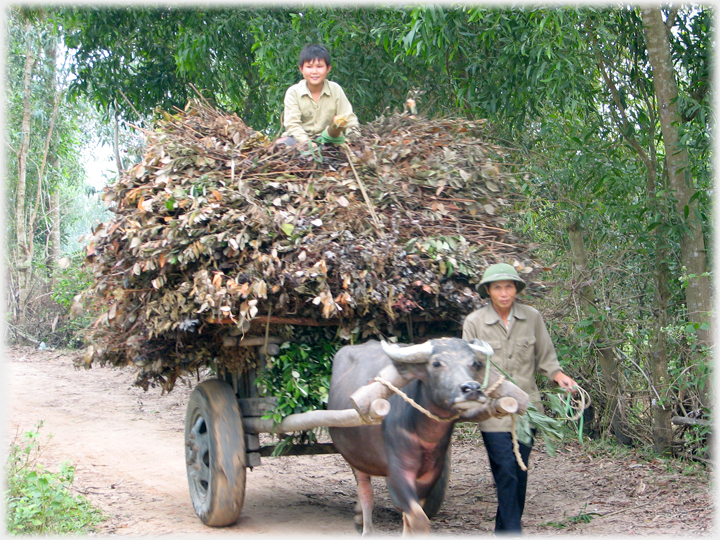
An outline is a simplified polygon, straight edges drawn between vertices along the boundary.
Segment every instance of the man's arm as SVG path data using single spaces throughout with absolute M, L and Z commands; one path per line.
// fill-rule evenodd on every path
M 573 379 L 562 372 L 552 340 L 542 317 L 538 317 L 536 324 L 536 346 L 537 370 L 546 377 L 552 380 L 560 387 L 568 390 L 574 392 L 577 385 Z

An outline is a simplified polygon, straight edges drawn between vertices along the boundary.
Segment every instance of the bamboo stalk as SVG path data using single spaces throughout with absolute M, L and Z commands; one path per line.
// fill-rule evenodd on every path
M 332 123 L 327 127 L 327 134 L 331 137 L 335 138 L 340 137 L 343 133 L 347 124 L 347 118 L 343 115 L 338 115 L 333 117 Z

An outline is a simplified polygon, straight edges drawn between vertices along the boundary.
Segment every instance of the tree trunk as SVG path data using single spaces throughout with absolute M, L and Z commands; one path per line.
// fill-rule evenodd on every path
M 27 166 L 29 150 L 31 115 L 31 106 L 30 102 L 31 92 L 30 86 L 35 58 L 31 34 L 31 23 L 28 19 L 26 23 L 27 41 L 23 88 L 24 97 L 23 112 L 21 127 L 21 141 L 18 156 L 18 177 L 15 210 L 16 260 L 18 275 L 18 316 L 20 320 L 24 320 L 31 270 L 31 254 L 29 248 L 25 214 L 27 179 Z
M 576 281 L 582 309 L 586 316 L 593 319 L 593 324 L 595 331 L 595 345 L 599 354 L 599 359 L 608 398 L 608 410 L 610 415 L 610 422 L 618 444 L 629 445 L 633 443 L 632 439 L 628 434 L 624 414 L 625 406 L 620 387 L 618 368 L 612 348 L 608 341 L 604 325 L 597 317 L 596 296 L 591 280 L 582 234 L 578 219 L 574 219 L 568 226 L 569 238 L 573 260 L 573 265 L 577 274 Z
M 653 329 L 653 339 L 649 356 L 651 367 L 650 391 L 652 395 L 652 421 L 653 443 L 656 451 L 664 453 L 670 450 L 671 436 L 670 411 L 665 409 L 665 402 L 668 378 L 667 367 L 667 342 L 665 332 L 667 326 L 668 292 L 667 286 L 670 274 L 667 261 L 667 248 L 664 238 L 665 231 L 656 226 L 653 233 L 655 249 L 654 259 L 649 263 L 652 267 L 655 287 Z M 632 134 L 624 105 L 619 92 L 606 67 L 606 62 L 600 53 L 598 42 L 594 40 L 598 65 L 605 81 L 613 96 L 613 100 L 619 112 L 617 116 L 617 125 L 625 140 L 636 153 L 646 168 L 648 176 L 647 187 L 647 204 L 659 215 L 664 217 L 660 221 L 667 221 L 665 207 L 658 205 L 657 191 L 662 188 L 658 181 L 658 161 L 654 133 L 650 139 L 649 154 Z M 648 113 L 652 118 L 651 126 L 656 126 L 651 100 L 647 99 Z
M 50 203 L 51 226 L 50 235 L 50 248 L 49 265 L 52 272 L 51 276 L 53 287 L 54 285 L 58 267 L 58 262 L 61 257 L 61 242 L 60 219 L 60 191 L 57 185 L 51 194 Z
M 668 322 L 667 309 L 669 298 L 668 285 L 669 273 L 664 246 L 659 245 L 665 241 L 658 235 L 657 256 L 658 263 L 655 273 L 656 296 L 654 314 L 653 312 L 654 325 L 652 353 L 652 371 L 653 391 L 652 398 L 653 424 L 652 428 L 653 438 L 653 450 L 660 454 L 670 454 L 672 449 L 672 427 L 671 423 L 672 411 L 667 395 L 669 385 L 667 351 L 667 341 L 665 331 Z
M 651 365 L 651 399 L 653 446 L 654 451 L 659 454 L 670 454 L 672 450 L 672 431 L 671 416 L 672 412 L 668 398 L 669 383 L 666 329 L 668 325 L 668 315 L 670 270 L 668 264 L 669 253 L 666 240 L 667 232 L 665 227 L 656 227 L 653 231 L 655 249 L 653 274 L 655 289 L 653 312 L 653 337 L 649 358 Z M 667 176 L 661 181 L 658 175 L 659 168 L 656 147 L 651 143 L 649 155 L 642 156 L 648 172 L 647 193 L 648 204 L 658 217 L 656 221 L 667 222 L 667 205 L 662 197 L 658 199 L 658 192 L 666 192 Z M 653 115 L 652 125 L 656 125 Z
M 670 187 L 676 199 L 676 211 L 684 225 L 683 237 L 681 241 L 681 252 L 682 262 L 689 277 L 686 285 L 686 301 L 689 320 L 699 326 L 698 335 L 700 343 L 712 347 L 712 294 L 709 277 L 705 274 L 709 271 L 703 233 L 702 224 L 698 216 L 698 202 L 690 200 L 696 191 L 692 177 L 687 149 L 680 142 L 681 120 L 677 105 L 678 89 L 671 57 L 668 30 L 663 20 L 661 7 L 642 8 L 642 15 L 649 59 L 652 67 L 654 88 L 657 100 L 664 145 L 666 150 L 666 160 Z M 711 407 L 711 398 L 709 392 L 704 398 L 704 406 Z
M 115 121 L 113 127 L 113 147 L 115 155 L 116 162 L 116 166 L 118 171 L 118 179 L 122 176 L 124 172 L 124 168 L 120 153 L 119 146 L 119 119 L 116 113 L 114 119 Z

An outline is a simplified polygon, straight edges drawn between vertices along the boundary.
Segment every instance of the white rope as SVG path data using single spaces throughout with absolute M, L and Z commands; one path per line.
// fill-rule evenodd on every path
M 462 415 L 462 413 L 460 413 L 455 416 L 448 418 L 442 418 L 432 413 L 418 404 L 403 392 L 388 381 L 377 375 L 373 380 L 384 385 L 397 394 L 404 400 L 412 406 L 430 418 L 437 421 L 448 422 L 454 421 Z
M 517 462 L 522 471 L 527 471 L 527 467 L 524 463 L 522 459 L 521 455 L 519 451 L 519 443 L 517 438 L 516 427 L 516 419 L 515 414 L 512 414 L 512 428 L 511 432 L 512 436 L 513 450 Z

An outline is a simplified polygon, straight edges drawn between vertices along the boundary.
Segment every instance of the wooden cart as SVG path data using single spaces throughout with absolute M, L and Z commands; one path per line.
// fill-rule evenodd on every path
M 216 379 L 207 380 L 197 385 L 191 394 L 187 407 L 185 429 L 185 452 L 189 489 L 194 509 L 204 525 L 218 527 L 227 526 L 236 522 L 242 509 L 245 493 L 247 467 L 260 466 L 261 458 L 272 456 L 275 445 L 261 445 L 259 435 L 263 433 L 276 434 L 310 430 L 319 427 L 347 427 L 381 422 L 391 407 L 385 399 L 391 391 L 378 383 L 370 384 L 357 392 L 357 408 L 343 411 L 313 411 L 287 416 L 279 425 L 274 425 L 272 420 L 262 418 L 263 414 L 275 407 L 277 399 L 258 397 L 255 382 L 257 370 L 233 371 L 220 370 Z M 257 365 L 265 365 L 265 356 L 278 354 L 281 338 L 262 336 L 227 336 L 222 345 L 229 347 L 253 347 L 257 356 Z M 424 510 L 430 518 L 439 511 L 447 488 L 450 457 L 448 453 L 443 473 L 425 503 Z M 283 455 L 310 455 L 338 453 L 332 443 L 315 443 L 291 446 Z M 394 369 L 383 370 L 382 375 L 399 387 L 407 383 Z M 274 321 L 278 323 L 333 325 L 332 321 L 323 322 L 301 321 L 295 319 Z
M 349 427 L 380 423 L 390 411 L 390 404 L 386 399 L 394 392 L 379 382 L 370 382 L 353 393 L 350 398 L 355 408 L 341 411 L 331 410 L 312 411 L 287 416 L 277 425 L 261 416 L 276 406 L 276 398 L 258 398 L 255 382 L 257 369 L 231 372 L 221 369 L 218 378 L 202 382 L 192 391 L 187 408 L 185 430 L 186 463 L 190 494 L 195 511 L 207 526 L 227 526 L 236 522 L 242 509 L 245 494 L 246 468 L 260 466 L 262 457 L 272 456 L 275 445 L 261 445 L 259 435 L 263 433 L 276 434 L 305 431 L 320 427 Z M 222 344 L 228 347 L 253 347 L 257 360 L 255 365 L 264 366 L 266 356 L 277 356 L 282 339 L 270 336 L 266 332 L 261 335 L 227 335 Z M 493 414 L 510 414 L 518 411 L 518 403 L 513 397 L 498 397 L 463 417 L 467 421 L 481 421 Z M 444 499 L 449 477 L 450 455 L 448 451 L 442 473 L 425 502 L 423 509 L 430 519 L 437 514 Z M 338 453 L 332 443 L 314 443 L 290 446 L 282 455 L 309 455 Z M 400 374 L 391 363 L 377 374 L 397 388 L 401 388 L 410 382 L 410 376 Z M 334 321 L 321 321 L 274 318 L 274 324 L 317 325 L 334 325 Z M 422 324 L 428 321 L 411 321 Z

